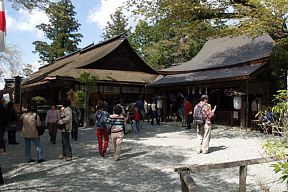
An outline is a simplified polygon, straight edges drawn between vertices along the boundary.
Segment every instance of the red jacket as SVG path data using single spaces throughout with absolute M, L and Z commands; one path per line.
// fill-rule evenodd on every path
M 141 120 L 141 116 L 139 112 L 140 111 L 136 111 L 134 115 L 134 120 L 137 121 Z
M 189 111 L 190 113 L 193 109 L 192 103 L 188 101 L 184 101 L 184 115 L 187 116 L 189 115 Z

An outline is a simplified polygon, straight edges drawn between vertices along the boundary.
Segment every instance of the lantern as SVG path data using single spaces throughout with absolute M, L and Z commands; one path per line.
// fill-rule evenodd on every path
M 194 96 L 195 94 L 195 88 L 193 86 L 192 93 Z
M 233 103 L 234 109 L 239 110 L 241 109 L 241 97 L 239 96 L 235 96 L 233 100 Z

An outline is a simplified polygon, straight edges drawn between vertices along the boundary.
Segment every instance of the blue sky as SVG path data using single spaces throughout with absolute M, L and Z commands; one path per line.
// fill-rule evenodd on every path
M 24 64 L 33 64 L 35 70 L 37 70 L 39 66 L 38 59 L 39 61 L 39 55 L 32 53 L 35 47 L 31 44 L 36 40 L 46 41 L 43 33 L 34 27 L 39 24 L 48 22 L 48 19 L 44 13 L 38 10 L 33 10 L 30 12 L 26 10 L 16 10 L 12 8 L 8 1 L 4 1 L 5 4 L 6 14 L 7 29 L 6 44 L 12 44 L 16 45 L 22 53 L 22 59 Z M 76 18 L 81 25 L 80 32 L 83 36 L 82 41 L 79 46 L 81 48 L 86 46 L 92 43 L 92 42 L 97 43 L 101 40 L 102 30 L 105 25 L 109 19 L 110 14 L 114 12 L 116 8 L 122 5 L 125 0 L 72 0 L 73 5 L 75 6 L 75 10 L 77 14 Z

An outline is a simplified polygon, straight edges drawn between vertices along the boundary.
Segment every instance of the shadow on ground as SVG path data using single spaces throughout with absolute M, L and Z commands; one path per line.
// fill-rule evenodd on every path
M 24 142 L 20 135 L 18 135 L 21 144 L 16 146 L 7 146 L 8 154 L 1 156 L 1 163 L 5 178 L 5 184 L 1 187 L 1 191 L 5 192 L 18 191 L 43 191 L 47 192 L 62 191 L 90 191 L 109 192 L 126 191 L 137 192 L 135 191 L 163 192 L 174 192 L 181 191 L 179 176 L 174 169 L 190 158 L 194 158 L 187 149 L 180 149 L 172 146 L 168 147 L 160 143 L 158 146 L 153 145 L 149 145 L 149 139 L 160 140 L 167 139 L 170 141 L 176 134 L 179 138 L 184 137 L 194 139 L 196 136 L 196 129 L 188 130 L 181 127 L 176 123 L 164 123 L 160 126 L 151 126 L 145 123 L 141 135 L 128 134 L 125 141 L 122 146 L 121 161 L 114 161 L 111 148 L 105 158 L 100 157 L 97 151 L 97 141 L 94 128 L 79 129 L 79 141 L 71 141 L 74 156 L 72 161 L 57 160 L 57 156 L 61 153 L 61 144 L 60 135 L 58 135 L 57 144 L 53 145 L 49 143 L 49 137 L 47 131 L 41 139 L 47 161 L 41 164 L 33 163 L 29 164 L 25 163 L 24 152 Z M 219 176 L 218 171 L 203 173 L 194 175 L 196 183 L 205 191 L 237 191 L 237 186 L 238 180 L 229 180 L 229 178 L 238 178 L 238 171 L 234 169 L 229 169 L 225 177 Z M 216 137 L 225 137 L 232 140 L 239 134 L 225 130 L 220 130 Z M 211 152 L 226 150 L 226 146 L 211 146 Z M 248 186 L 254 190 L 256 186 Z M 35 149 L 32 148 L 35 157 Z M 146 143 L 141 142 L 145 139 Z

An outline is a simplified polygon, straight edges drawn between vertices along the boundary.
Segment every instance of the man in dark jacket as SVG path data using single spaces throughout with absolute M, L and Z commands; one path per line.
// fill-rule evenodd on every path
M 71 133 L 72 139 L 74 139 L 76 142 L 78 138 L 78 129 L 81 116 L 81 112 L 79 108 L 75 105 L 74 104 L 71 108 L 72 112 L 72 129 Z
M 4 99 L 2 98 L 0 98 L 0 155 L 5 152 L 5 149 L 4 134 L 6 123 L 6 121 L 5 116 L 6 118 L 5 110 L 6 112 L 4 105 Z M 1 165 L 0 166 L 0 185 L 4 183 L 2 172 Z

